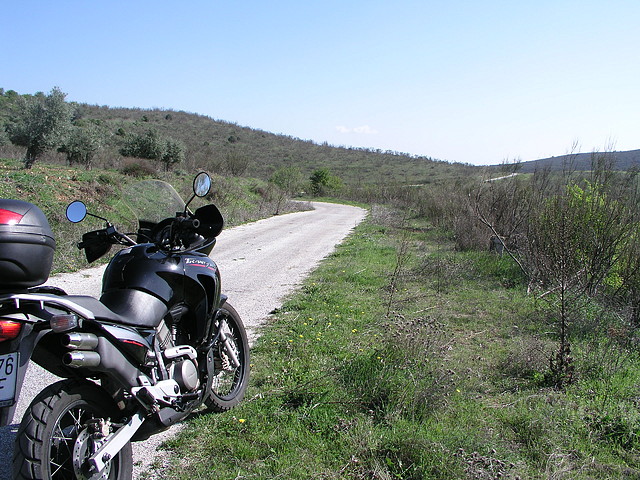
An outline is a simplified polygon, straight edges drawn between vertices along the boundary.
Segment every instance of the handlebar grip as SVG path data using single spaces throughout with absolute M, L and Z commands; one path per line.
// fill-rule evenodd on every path
M 196 218 L 186 218 L 182 220 L 181 219 L 180 225 L 183 227 L 187 228 L 198 229 L 200 225 L 200 220 Z

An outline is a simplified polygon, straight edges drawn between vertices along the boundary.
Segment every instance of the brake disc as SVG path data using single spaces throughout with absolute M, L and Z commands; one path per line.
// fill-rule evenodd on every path
M 93 473 L 89 471 L 86 464 L 86 460 L 90 457 L 104 444 L 105 440 L 99 440 L 93 439 L 89 428 L 85 428 L 78 436 L 74 444 L 73 457 L 73 465 L 75 474 L 78 480 L 108 480 L 111 469 L 111 462 L 106 462 L 105 468 L 101 472 Z

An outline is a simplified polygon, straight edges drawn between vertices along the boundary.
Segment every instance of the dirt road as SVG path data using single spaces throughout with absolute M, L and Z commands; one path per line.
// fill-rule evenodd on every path
M 223 231 L 211 256 L 219 266 L 222 276 L 222 289 L 243 318 L 252 342 L 256 338 L 258 328 L 270 313 L 281 304 L 284 297 L 293 292 L 303 278 L 347 236 L 350 232 L 366 215 L 366 211 L 357 207 L 313 202 L 314 210 L 279 216 Z M 12 450 L 18 423 L 32 398 L 48 384 L 57 378 L 37 366 L 29 368 L 14 420 L 14 424 L 0 429 L 0 465 L 11 465 Z M 63 274 L 50 278 L 47 284 L 63 288 L 70 294 L 99 296 L 103 266 L 71 274 Z M 174 433 L 177 426 L 142 443 L 134 443 L 134 478 L 138 478 L 158 456 L 155 451 L 159 444 Z M 3 467 L 0 471 L 0 480 L 10 480 L 10 469 Z

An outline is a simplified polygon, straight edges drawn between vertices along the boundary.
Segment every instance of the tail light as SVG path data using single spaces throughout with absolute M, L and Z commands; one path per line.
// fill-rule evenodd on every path
M 9 210 L 4 209 L 0 209 L 0 224 L 9 225 L 13 225 L 19 223 L 23 216 L 23 215 L 17 213 Z
M 20 333 L 22 327 L 22 323 L 17 321 L 5 319 L 0 319 L 0 342 L 16 339 Z

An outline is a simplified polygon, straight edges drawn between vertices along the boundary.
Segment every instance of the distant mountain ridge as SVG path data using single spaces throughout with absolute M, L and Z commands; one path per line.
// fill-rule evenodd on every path
M 637 150 L 623 151 L 585 153 L 569 154 L 530 161 L 521 162 L 520 173 L 531 173 L 545 169 L 549 169 L 553 171 L 561 170 L 569 165 L 576 170 L 591 170 L 592 166 L 592 160 L 595 158 L 602 158 L 603 156 L 612 161 L 612 169 L 624 171 L 634 168 L 640 168 L 640 149 Z

